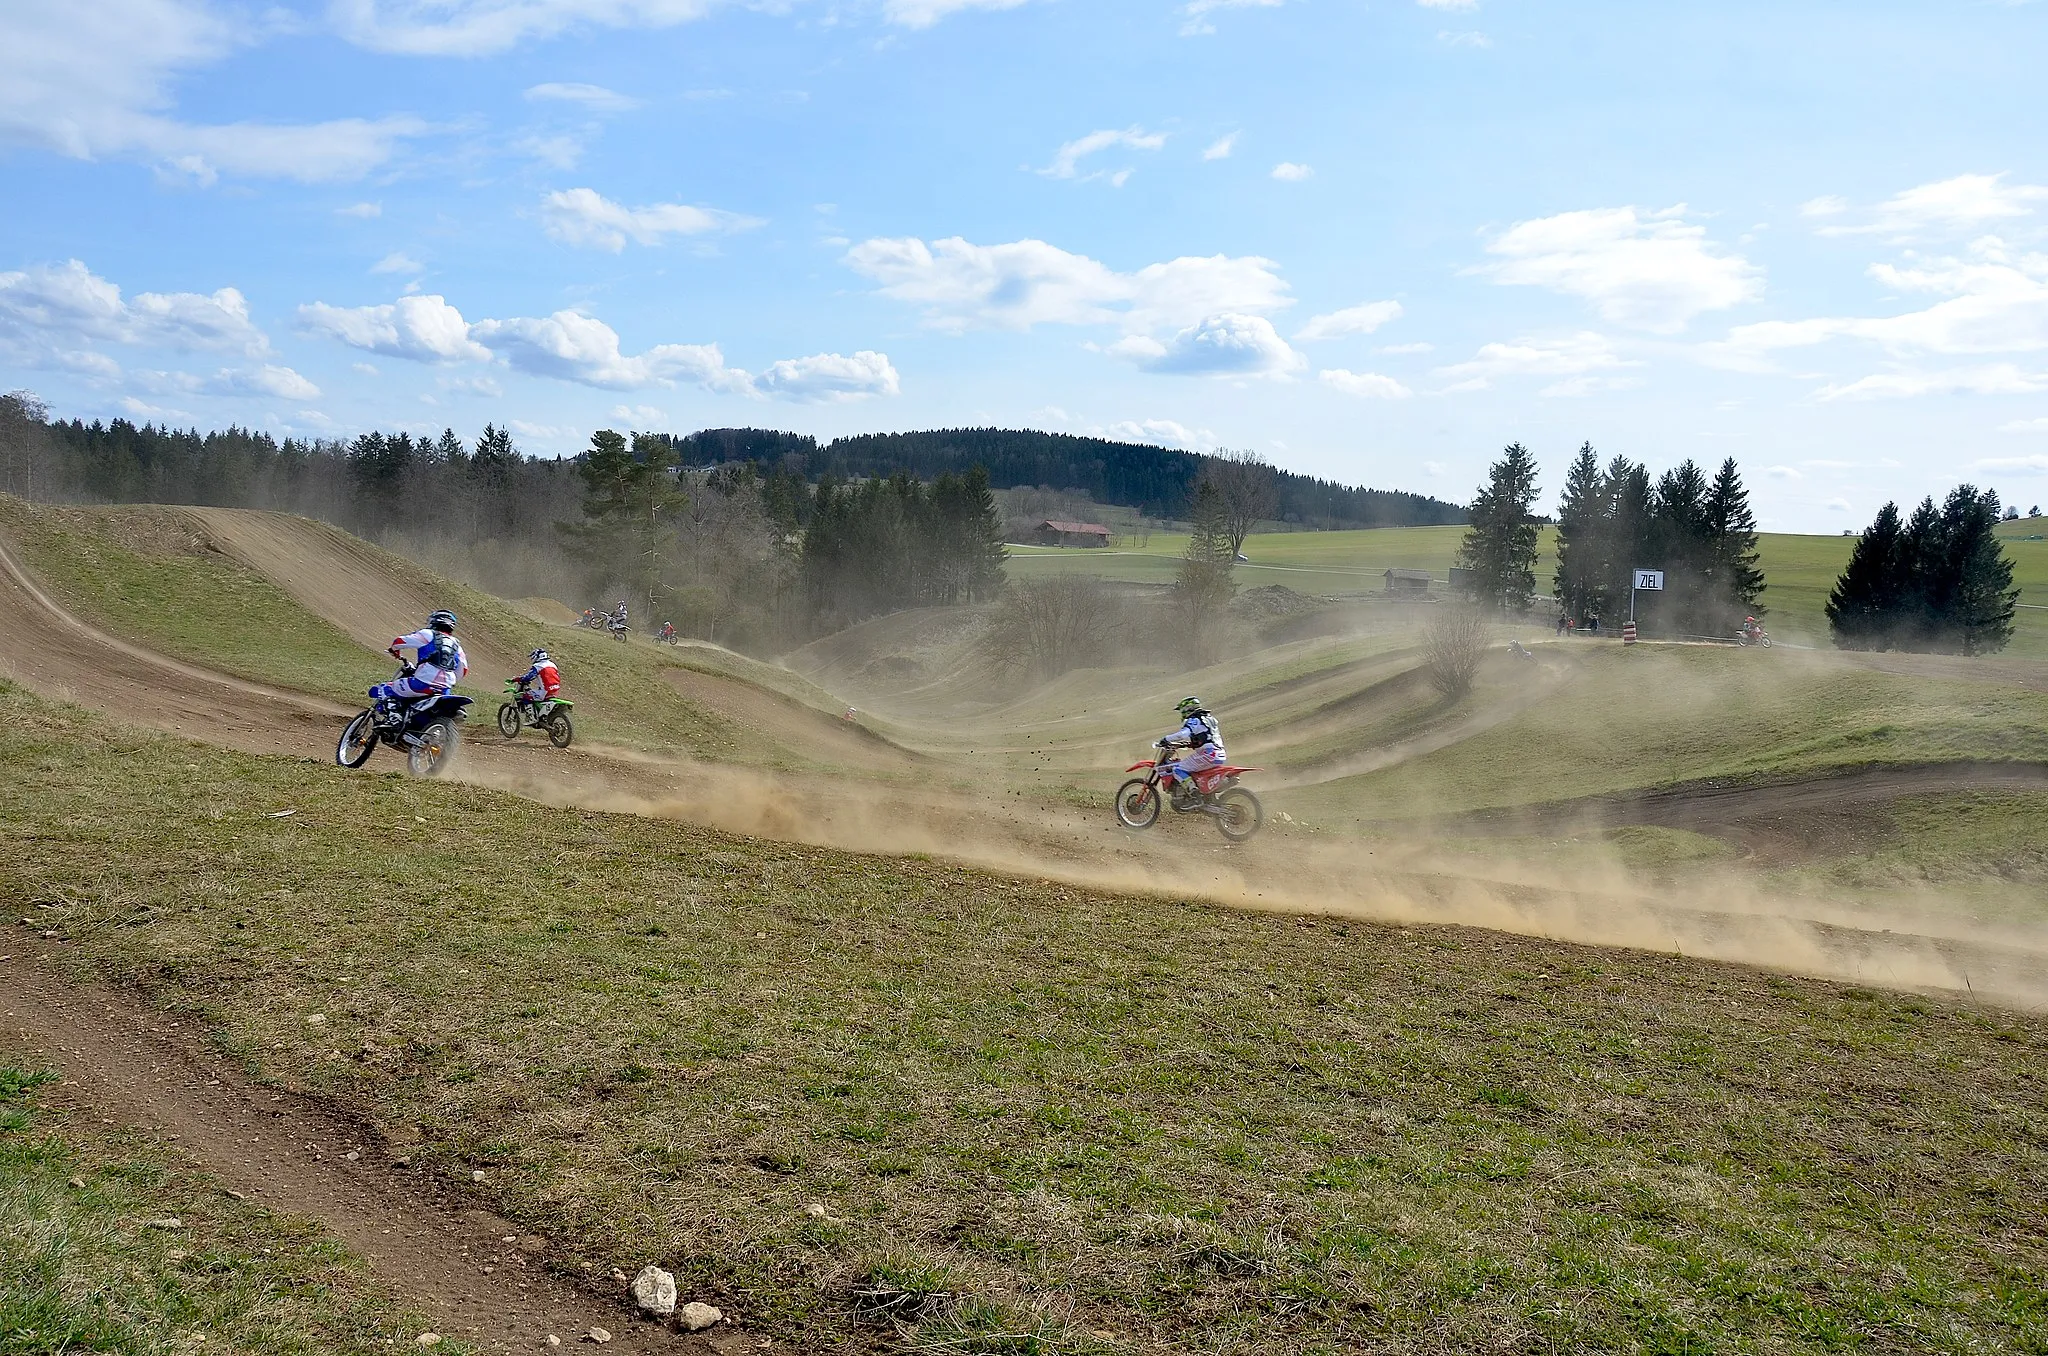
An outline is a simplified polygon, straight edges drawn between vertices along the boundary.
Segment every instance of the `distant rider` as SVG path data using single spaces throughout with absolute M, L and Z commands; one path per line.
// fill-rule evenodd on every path
M 1161 768 L 1161 775 L 1171 788 L 1178 781 L 1224 764 L 1226 756 L 1218 723 L 1197 697 L 1191 695 L 1178 702 L 1177 710 L 1183 719 L 1183 725 L 1155 743 L 1160 750 L 1186 749 L 1185 754 Z
M 387 652 L 404 663 L 403 651 L 409 647 L 415 651 L 406 673 L 394 682 L 374 686 L 369 693 L 385 724 L 401 724 L 409 707 L 424 699 L 443 696 L 469 671 L 466 656 L 456 634 L 457 616 L 448 610 L 434 611 L 424 629 L 394 639 Z
M 545 649 L 537 649 L 530 654 L 531 668 L 517 680 L 521 687 L 516 699 L 522 706 L 555 700 L 562 686 L 557 667 Z
M 659 640 L 665 643 L 673 643 L 677 638 L 675 629 L 672 622 L 664 621 L 658 636 Z

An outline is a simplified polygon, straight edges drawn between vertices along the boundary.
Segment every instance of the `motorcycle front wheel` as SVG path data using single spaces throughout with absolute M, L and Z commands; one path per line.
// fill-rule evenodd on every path
M 343 731 L 337 745 L 335 758 L 339 766 L 351 769 L 359 768 L 366 762 L 374 750 L 377 740 L 372 711 L 366 710 L 356 716 Z
M 1761 639 L 1760 643 L 1763 648 L 1772 648 L 1772 640 L 1767 636 Z
M 558 711 L 544 723 L 550 743 L 558 749 L 564 749 L 570 746 L 573 738 L 573 727 L 570 717 L 564 712 Z
M 1132 779 L 1119 788 L 1116 799 L 1116 812 L 1119 822 L 1127 828 L 1142 830 L 1151 827 L 1159 817 L 1161 799 L 1155 786 L 1147 779 Z
M 499 708 L 497 714 L 497 727 L 506 739 L 516 739 L 521 727 L 520 714 L 514 703 L 503 703 Z
M 418 735 L 419 743 L 407 746 L 409 769 L 416 777 L 433 777 L 445 770 L 455 755 L 458 739 L 455 727 L 448 720 L 436 719 L 423 728 Z
M 1256 796 L 1247 788 L 1233 787 L 1219 794 L 1215 802 L 1220 812 L 1215 819 L 1219 830 L 1231 842 L 1243 842 L 1255 835 L 1262 825 L 1263 817 L 1262 807 Z

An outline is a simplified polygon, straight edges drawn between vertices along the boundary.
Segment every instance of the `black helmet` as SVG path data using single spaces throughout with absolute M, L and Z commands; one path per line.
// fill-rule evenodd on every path
M 443 609 L 435 611 L 428 620 L 429 629 L 444 632 L 452 632 L 457 628 L 458 620 L 454 612 Z
M 544 649 L 537 649 L 530 654 L 530 662 L 537 665 L 549 659 L 548 652 Z

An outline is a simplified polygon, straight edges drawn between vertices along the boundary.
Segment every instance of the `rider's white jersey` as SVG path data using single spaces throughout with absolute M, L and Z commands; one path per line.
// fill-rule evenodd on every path
M 469 666 L 460 642 L 451 635 L 444 638 L 454 648 L 454 663 L 445 667 L 426 663 L 418 663 L 417 656 L 426 652 L 436 639 L 436 633 L 428 628 L 396 638 L 392 648 L 412 648 L 417 661 L 413 677 L 423 684 L 446 692 L 468 672 Z

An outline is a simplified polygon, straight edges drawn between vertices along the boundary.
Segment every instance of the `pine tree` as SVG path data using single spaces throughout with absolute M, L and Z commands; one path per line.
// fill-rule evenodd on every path
M 1609 514 L 1603 549 L 1601 611 L 1595 615 L 1617 617 L 1626 611 L 1629 598 L 1629 583 L 1636 568 L 1651 565 L 1654 508 L 1652 484 L 1646 466 L 1618 456 L 1608 466 L 1605 477 L 1605 493 Z
M 1562 613 L 1575 619 L 1597 614 L 1603 598 L 1604 537 L 1611 522 L 1611 507 L 1594 450 L 1590 442 L 1584 444 L 1570 467 L 1560 501 L 1558 520 L 1558 564 L 1553 585 Z
M 1705 622 L 1723 632 L 1748 615 L 1764 615 L 1765 609 L 1760 600 L 1765 588 L 1764 576 L 1758 565 L 1757 524 L 1735 460 L 1725 459 L 1709 490 L 1705 506 L 1705 516 L 1710 545 L 1710 594 Z
M 1994 530 L 2000 519 L 2000 501 L 1995 491 L 1979 491 L 1965 484 L 1954 490 L 1944 505 L 1942 517 L 1946 549 L 1944 561 L 1947 604 L 1941 620 L 1946 639 L 1952 647 L 1969 656 L 1994 653 L 2004 648 L 2011 638 L 2019 590 L 2012 588 L 2013 569 Z
M 1525 447 L 1518 443 L 1507 446 L 1501 459 L 1490 466 L 1488 485 L 1479 492 L 1470 510 L 1471 525 L 1459 549 L 1458 565 L 1469 572 L 1465 586 L 1477 605 L 1513 612 L 1526 612 L 1533 602 L 1535 587 L 1534 568 L 1539 529 L 1530 512 L 1538 492 L 1536 463 Z
M 689 500 L 677 483 L 675 451 L 666 441 L 636 434 L 629 450 L 625 437 L 612 429 L 595 432 L 578 468 L 587 488 L 583 504 L 584 523 L 562 525 L 562 531 L 574 550 L 628 589 L 630 598 L 644 609 L 643 616 L 654 611 L 659 600 L 663 572 L 674 550 L 674 517 Z
M 1895 638 L 1907 589 L 1906 563 L 1906 530 L 1895 503 L 1887 503 L 1859 538 L 1846 567 L 1833 588 L 1825 606 L 1835 647 L 1852 650 L 1875 650 L 1889 648 Z

